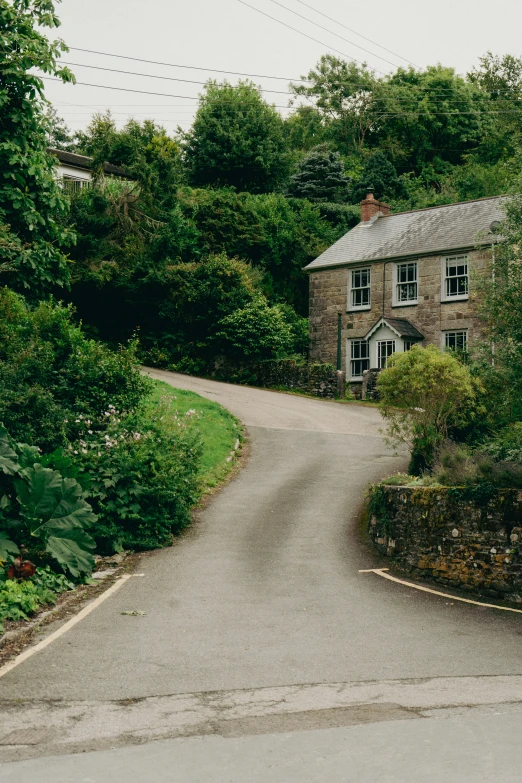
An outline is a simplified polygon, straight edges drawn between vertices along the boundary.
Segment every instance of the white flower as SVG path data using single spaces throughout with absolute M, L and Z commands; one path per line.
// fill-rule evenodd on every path
M 76 450 L 74 450 L 74 454 L 78 454 L 78 451 Z
M 91 436 L 93 433 L 93 431 L 89 429 L 88 432 Z
M 80 423 L 80 419 L 76 419 L 75 422 L 76 423 Z

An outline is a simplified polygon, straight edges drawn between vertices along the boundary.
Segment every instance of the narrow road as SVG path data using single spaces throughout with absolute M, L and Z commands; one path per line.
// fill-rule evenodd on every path
M 227 407 L 246 424 L 251 452 L 242 471 L 200 512 L 193 530 L 170 549 L 143 556 L 139 568 L 145 577 L 132 580 L 68 633 L 0 679 L 0 761 L 117 747 L 158 738 L 216 733 L 226 737 L 322 728 L 426 718 L 425 710 L 522 701 L 521 616 L 459 604 L 388 583 L 374 575 L 359 572 L 378 563 L 357 525 L 366 484 L 404 466 L 404 458 L 395 456 L 383 442 L 378 411 L 208 381 L 155 370 L 151 374 L 177 387 L 190 389 Z M 17 745 L 5 739 L 9 732 L 29 727 L 42 731 L 39 741 Z M 29 770 L 27 780 L 47 781 L 36 761 L 4 766 L 4 770 Z M 133 608 L 147 614 L 133 618 L 120 614 Z M 179 781 L 212 780 L 192 773 Z M 52 780 L 66 780 L 55 766 Z

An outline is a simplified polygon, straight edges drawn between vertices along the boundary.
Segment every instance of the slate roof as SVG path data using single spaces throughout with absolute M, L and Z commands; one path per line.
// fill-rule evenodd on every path
M 369 221 L 356 226 L 305 268 L 310 271 L 326 267 L 363 262 L 427 255 L 472 248 L 480 244 L 489 244 L 500 239 L 489 232 L 492 221 L 502 221 L 505 217 L 502 205 L 507 197 L 499 196 L 454 204 L 376 217 Z
M 92 170 L 93 159 L 90 157 L 48 147 L 47 152 L 54 155 L 63 164 L 84 170 Z M 123 168 L 106 162 L 104 165 L 104 172 L 116 176 L 131 178 L 125 171 Z
M 402 337 L 409 337 L 416 340 L 423 340 L 424 336 L 409 320 L 384 317 L 382 317 L 368 330 L 367 335 L 372 332 L 382 323 L 390 327 Z

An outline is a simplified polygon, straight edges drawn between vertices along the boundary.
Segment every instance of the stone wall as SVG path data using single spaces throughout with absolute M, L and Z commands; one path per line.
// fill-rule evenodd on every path
M 389 557 L 402 568 L 422 577 L 428 577 L 443 584 L 484 593 L 491 596 L 522 600 L 522 493 L 516 490 L 498 490 L 488 495 L 459 488 L 422 487 L 414 488 L 377 485 L 370 489 L 370 505 L 369 528 L 370 536 L 381 553 Z
M 254 370 L 257 380 L 257 385 L 267 387 L 283 387 L 300 391 L 319 397 L 333 399 L 337 397 L 344 397 L 345 382 L 344 373 L 338 373 L 332 364 L 307 363 L 303 364 L 290 360 L 281 360 L 265 362 L 256 366 Z
M 292 359 L 272 360 L 241 366 L 222 359 L 216 364 L 212 377 L 228 382 L 264 387 L 281 387 L 291 390 L 301 391 L 318 397 L 331 399 L 345 397 L 346 386 L 344 372 L 338 372 L 332 364 L 315 363 L 300 361 L 296 361 Z
M 456 329 L 468 329 L 469 342 L 481 338 L 483 326 L 477 314 L 474 276 L 470 274 L 470 296 L 468 300 L 441 302 L 441 255 L 415 259 L 418 263 L 418 304 L 411 306 L 392 306 L 392 262 L 380 262 L 370 263 L 372 273 L 371 288 L 371 310 L 352 312 L 347 312 L 348 292 L 348 282 L 350 271 L 348 266 L 310 272 L 310 320 L 311 360 L 335 363 L 337 348 L 337 314 L 342 313 L 342 333 L 343 367 L 346 371 L 346 343 L 348 338 L 363 337 L 381 316 L 406 319 L 415 325 L 425 336 L 424 345 L 433 344 L 440 348 L 441 332 Z M 470 269 L 482 274 L 489 265 L 490 250 L 473 250 L 468 253 Z

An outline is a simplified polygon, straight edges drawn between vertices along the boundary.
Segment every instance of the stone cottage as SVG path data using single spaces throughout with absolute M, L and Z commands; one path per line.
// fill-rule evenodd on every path
M 390 206 L 377 200 L 370 192 L 362 202 L 362 218 L 360 223 L 305 268 L 310 276 L 310 320 L 311 358 L 316 361 L 334 363 L 340 352 L 341 366 L 350 384 L 360 384 L 367 369 L 383 369 L 391 353 L 409 350 L 413 344 L 433 344 L 444 349 L 466 350 L 469 343 L 481 338 L 481 326 L 473 293 L 474 277 L 471 270 L 486 273 L 498 237 L 495 233 L 505 215 L 502 207 L 505 197 L 495 197 L 390 215 Z

